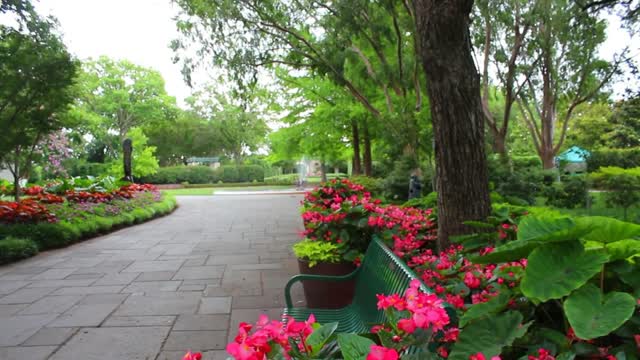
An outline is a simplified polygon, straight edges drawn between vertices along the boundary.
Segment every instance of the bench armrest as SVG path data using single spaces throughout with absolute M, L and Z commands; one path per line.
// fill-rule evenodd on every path
M 290 291 L 292 286 L 297 282 L 306 280 L 310 280 L 330 282 L 339 282 L 353 280 L 357 275 L 359 273 L 360 267 L 352 272 L 346 275 L 337 276 L 315 275 L 300 274 L 292 277 L 287 283 L 285 287 L 285 300 L 287 308 L 293 308 Z

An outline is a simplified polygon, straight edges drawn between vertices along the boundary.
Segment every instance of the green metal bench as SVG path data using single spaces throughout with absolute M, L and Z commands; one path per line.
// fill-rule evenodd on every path
M 338 276 L 298 275 L 291 278 L 285 288 L 285 295 L 286 307 L 283 314 L 283 322 L 290 316 L 299 321 L 305 320 L 313 313 L 318 323 L 323 324 L 334 322 L 339 322 L 337 332 L 346 332 L 357 333 L 368 332 L 372 325 L 382 323 L 385 318 L 384 312 L 377 309 L 377 301 L 376 294 L 384 294 L 389 295 L 395 293 L 403 294 L 412 279 L 417 279 L 417 275 L 412 270 L 379 240 L 373 240 L 367 250 L 363 262 L 360 267 L 348 275 Z M 356 281 L 355 295 L 351 304 L 341 309 L 324 309 L 298 308 L 293 306 L 290 292 L 292 285 L 297 282 L 307 280 L 330 281 L 347 281 L 352 279 Z M 426 292 L 432 292 L 422 284 L 420 289 Z

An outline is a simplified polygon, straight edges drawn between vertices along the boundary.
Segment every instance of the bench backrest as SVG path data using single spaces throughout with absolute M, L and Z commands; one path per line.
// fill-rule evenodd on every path
M 365 323 L 366 328 L 360 331 L 366 331 L 370 330 L 371 325 L 383 322 L 385 318 L 384 312 L 377 309 L 377 299 L 376 294 L 382 294 L 389 295 L 395 293 L 402 295 L 408 287 L 411 280 L 418 278 L 416 274 L 386 246 L 378 239 L 374 239 L 369 246 L 365 255 L 356 283 L 355 297 L 353 303 L 354 309 Z M 426 292 L 432 292 L 422 284 L 421 289 Z

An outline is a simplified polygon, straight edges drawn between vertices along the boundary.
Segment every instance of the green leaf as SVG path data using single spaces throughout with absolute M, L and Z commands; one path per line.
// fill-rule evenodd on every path
M 453 347 L 448 360 L 468 360 L 471 355 L 481 352 L 488 358 L 499 355 L 502 351 L 503 347 L 511 345 L 514 340 L 525 335 L 530 324 L 521 324 L 523 317 L 519 312 L 511 311 L 487 317 L 482 320 L 471 323 L 460 332 L 458 341 Z
M 569 351 L 557 355 L 556 358 L 556 360 L 573 360 L 576 356 L 575 352 Z
M 628 258 L 635 255 L 640 255 L 640 240 L 630 239 L 626 239 L 613 242 L 606 245 L 606 250 L 610 257 L 610 261 L 620 260 Z
M 570 294 L 574 290 L 579 288 L 602 269 L 602 265 L 609 259 L 603 251 L 593 251 L 585 252 L 582 244 L 578 241 L 567 242 L 548 244 L 540 247 L 533 251 L 529 257 L 524 276 L 521 283 L 521 289 L 524 295 L 530 298 L 538 299 L 542 302 L 552 299 L 558 299 Z
M 607 335 L 617 329 L 625 322 L 631 318 L 635 309 L 635 300 L 629 293 L 616 292 L 612 292 L 603 297 L 600 289 L 591 284 L 587 284 L 569 296 L 564 303 L 564 309 L 568 319 L 575 332 L 577 337 L 587 340 Z
M 471 257 L 472 262 L 481 264 L 506 262 L 519 260 L 527 257 L 536 248 L 541 245 L 535 242 L 531 242 L 516 240 L 494 248 L 494 251 L 486 255 L 482 256 Z
M 366 359 L 367 354 L 370 352 L 371 346 L 376 344 L 372 340 L 359 336 L 355 334 L 343 333 L 337 334 L 337 340 L 343 355 L 344 360 L 359 360 Z
M 473 320 L 477 319 L 488 314 L 495 313 L 500 311 L 506 307 L 508 303 L 511 295 L 507 292 L 501 292 L 499 295 L 494 297 L 488 301 L 484 303 L 479 303 L 471 306 L 464 314 L 460 319 L 460 327 L 464 327 L 467 324 Z
M 306 342 L 307 346 L 311 346 L 312 350 L 312 354 L 318 353 L 329 340 L 338 327 L 338 321 L 333 323 L 329 323 L 322 326 L 316 330 L 307 338 Z
M 581 240 L 588 241 L 593 241 L 603 243 L 610 243 L 633 238 L 640 237 L 640 225 L 630 223 L 607 217 L 585 217 L 584 220 L 593 223 L 593 229 L 587 234 L 582 237 Z
M 548 328 L 541 328 L 536 330 L 538 334 L 545 339 L 550 341 L 559 347 L 560 351 L 569 349 L 571 344 L 569 340 L 566 335 L 556 330 Z
M 558 218 L 527 216 L 520 223 L 517 235 L 518 240 L 525 241 L 547 242 L 554 241 L 560 241 L 571 240 L 566 237 L 571 234 L 568 231 L 576 226 L 575 222 L 570 217 L 562 217 Z

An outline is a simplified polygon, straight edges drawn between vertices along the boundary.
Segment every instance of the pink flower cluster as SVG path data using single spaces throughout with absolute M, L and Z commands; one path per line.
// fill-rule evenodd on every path
M 403 332 L 409 334 L 413 333 L 417 328 L 424 329 L 431 329 L 435 331 L 441 330 L 448 324 L 450 320 L 448 315 L 444 308 L 443 301 L 434 294 L 428 294 L 424 293 L 419 290 L 420 284 L 419 280 L 413 279 L 403 297 L 396 294 L 386 296 L 381 294 L 377 295 L 378 301 L 377 305 L 379 309 L 386 309 L 393 308 L 398 311 L 408 311 L 410 317 L 399 320 L 397 326 Z
M 303 352 L 310 351 L 305 342 L 306 338 L 314 331 L 315 318 L 312 314 L 306 322 L 297 322 L 291 317 L 286 324 L 282 322 L 274 320 L 270 321 L 266 315 L 261 315 L 256 325 L 255 331 L 251 332 L 253 325 L 244 322 L 239 325 L 239 331 L 233 342 L 227 345 L 226 351 L 238 360 L 263 360 L 271 351 L 274 346 L 279 346 L 283 348 L 285 358 L 290 359 L 288 353 L 291 349 L 291 340 L 295 341 L 299 346 L 298 351 Z

